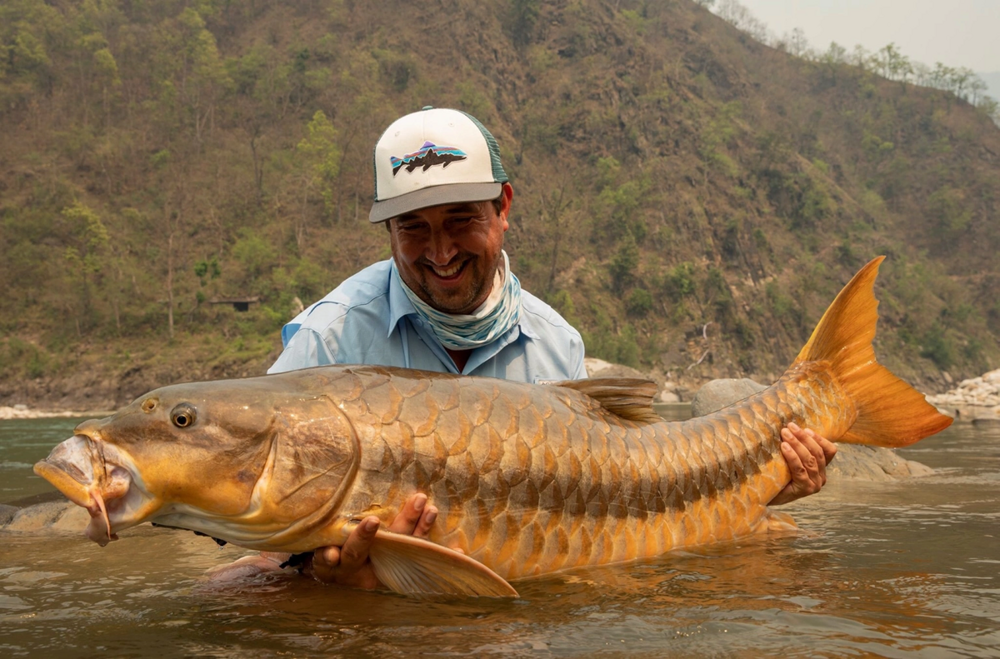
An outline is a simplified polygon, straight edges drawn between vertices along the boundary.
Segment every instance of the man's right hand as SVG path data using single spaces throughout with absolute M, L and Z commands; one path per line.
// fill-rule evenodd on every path
M 376 576 L 368 555 L 380 525 L 378 517 L 368 516 L 351 533 L 342 547 L 334 546 L 320 548 L 314 551 L 311 563 L 305 572 L 321 582 L 369 590 L 385 587 Z M 389 525 L 388 530 L 397 533 L 426 538 L 438 514 L 437 508 L 427 504 L 427 495 L 418 492 L 406 501 L 403 508 Z

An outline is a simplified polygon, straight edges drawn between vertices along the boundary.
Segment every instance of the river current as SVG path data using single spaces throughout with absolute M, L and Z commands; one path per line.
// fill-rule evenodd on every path
M 796 534 L 763 537 L 691 552 L 675 552 L 652 561 L 570 572 L 515 584 L 522 597 L 516 600 L 414 600 L 395 595 L 342 590 L 295 576 L 260 577 L 224 588 L 201 580 L 204 571 L 247 553 L 235 547 L 217 548 L 209 538 L 143 526 L 122 533 L 122 539 L 102 549 L 81 536 L 0 532 L 0 656 L 210 657 L 476 655 L 533 656 L 627 655 L 631 656 L 1000 657 L 1000 428 L 963 424 L 898 453 L 936 469 L 934 475 L 889 483 L 831 482 L 822 493 L 783 508 L 794 516 L 802 530 Z M 31 465 L 73 432 L 74 419 L 0 420 L 0 504 L 53 489 L 31 473 Z

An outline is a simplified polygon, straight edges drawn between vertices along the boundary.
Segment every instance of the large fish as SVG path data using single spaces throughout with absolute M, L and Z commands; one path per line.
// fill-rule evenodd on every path
M 106 419 L 86 421 L 34 469 L 92 515 L 87 536 L 104 545 L 122 530 L 145 521 L 197 531 L 247 548 L 296 553 L 343 542 L 355 524 L 367 514 L 390 520 L 412 492 L 427 492 L 441 512 L 428 541 L 379 530 L 370 558 L 381 581 L 397 592 L 516 596 L 508 581 L 580 566 L 615 563 L 758 533 L 768 527 L 767 503 L 791 480 L 780 450 L 779 430 L 792 421 L 837 441 L 895 447 L 908 445 L 951 424 L 923 396 L 876 362 L 872 347 L 878 307 L 872 291 L 881 257 L 866 265 L 837 297 L 788 371 L 769 389 L 709 416 L 678 423 L 663 422 L 651 409 L 655 384 L 641 380 L 596 379 L 541 385 L 369 366 L 329 366 L 248 379 L 173 385 L 150 392 Z

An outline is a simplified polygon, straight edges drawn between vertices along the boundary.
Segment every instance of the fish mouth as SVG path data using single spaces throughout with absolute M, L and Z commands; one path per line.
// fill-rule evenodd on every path
M 143 492 L 131 466 L 131 460 L 119 449 L 102 441 L 78 434 L 57 445 L 47 457 L 34 465 L 34 472 L 48 481 L 74 503 L 88 510 L 91 519 L 84 533 L 87 537 L 102 546 L 118 539 L 117 531 L 135 524 L 141 519 L 137 512 L 148 507 L 149 496 Z

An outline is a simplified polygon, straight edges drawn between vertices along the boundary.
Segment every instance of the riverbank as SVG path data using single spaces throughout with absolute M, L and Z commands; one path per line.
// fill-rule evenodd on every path
M 942 394 L 928 396 L 927 400 L 941 411 L 959 421 L 978 423 L 1000 423 L 1000 368 L 986 373 L 979 377 L 964 380 L 956 387 Z
M 93 417 L 101 417 L 113 414 L 113 411 L 105 410 L 81 410 L 77 411 L 69 410 L 52 410 L 32 409 L 22 404 L 18 404 L 13 406 L 0 406 L 0 420 L 25 419 L 54 418 Z

